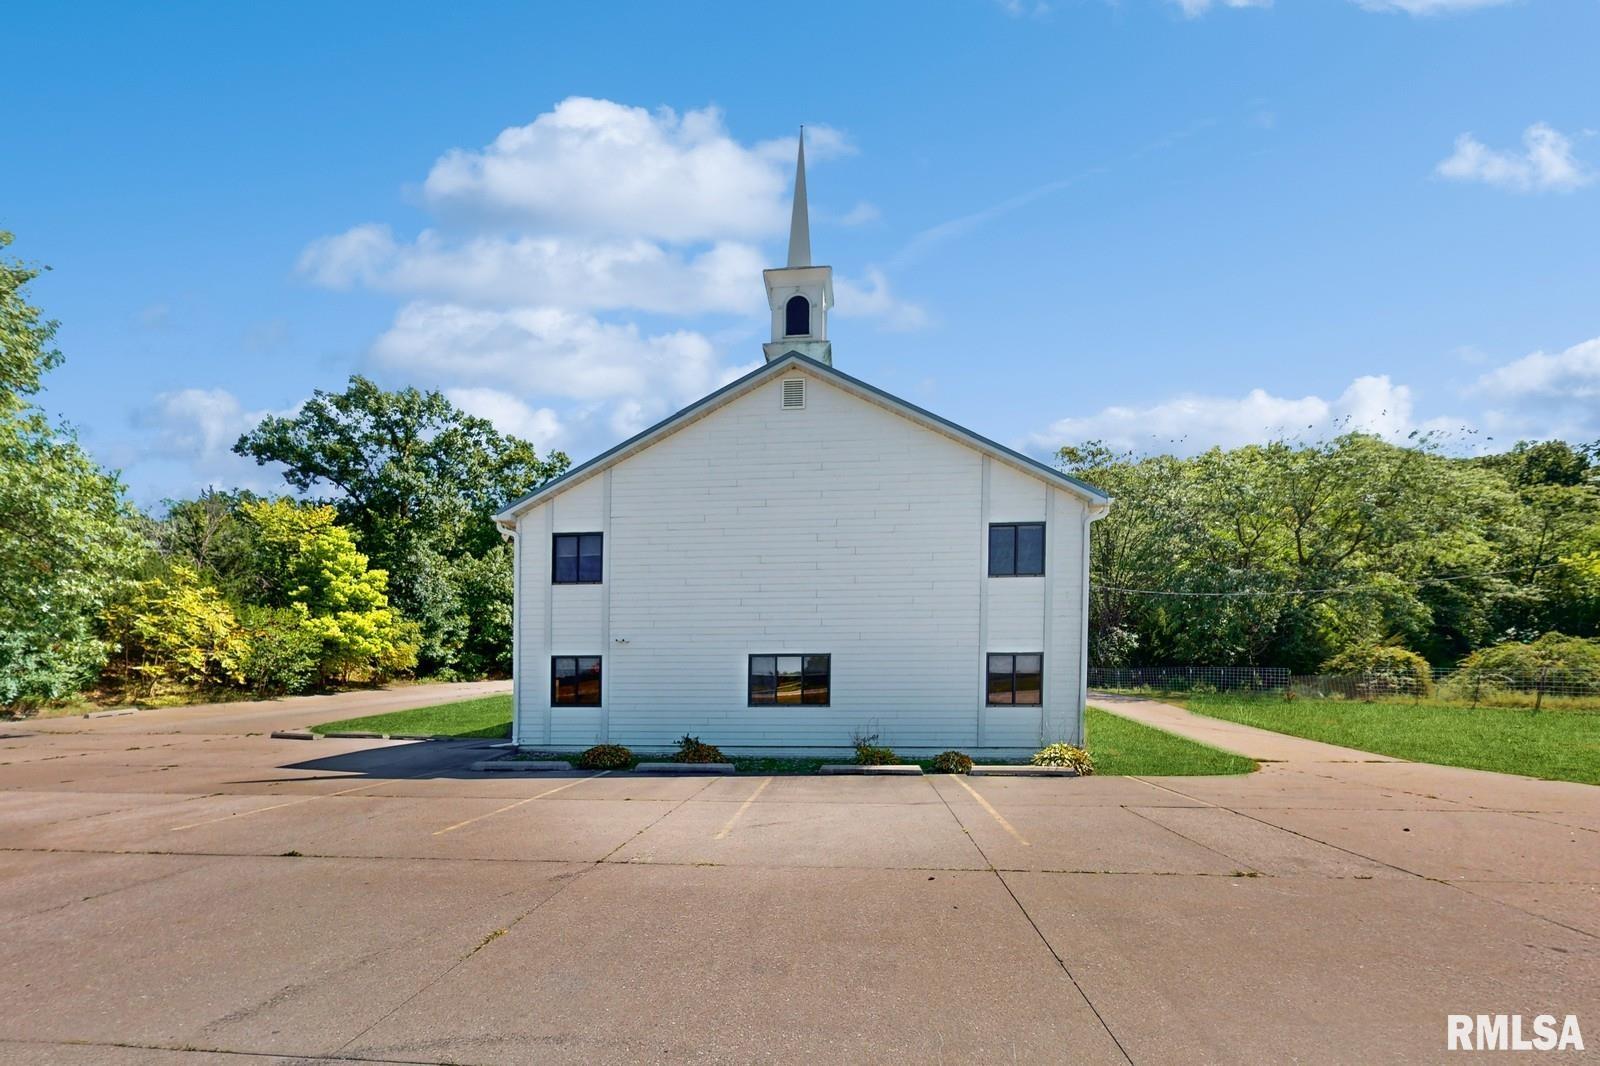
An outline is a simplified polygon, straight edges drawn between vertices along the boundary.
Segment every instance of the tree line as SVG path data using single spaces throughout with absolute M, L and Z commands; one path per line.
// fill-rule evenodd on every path
M 174 693 L 289 693 L 410 674 L 440 678 L 503 675 L 510 671 L 511 554 L 490 520 L 495 508 L 566 470 L 570 460 L 559 451 L 540 457 L 533 446 L 459 410 L 437 392 L 386 390 L 357 375 L 342 392 L 317 392 L 292 415 L 267 418 L 239 439 L 234 451 L 282 474 L 286 492 L 270 498 L 239 489 L 211 489 L 145 514 L 131 503 L 120 477 L 95 463 L 68 424 L 54 421 L 35 401 L 46 375 L 61 363 L 54 323 L 29 301 L 27 287 L 41 269 L 0 255 L 0 709 L 17 710 L 99 687 L 113 695 L 147 698 Z M 0 251 L 13 238 L 0 232 Z
M 1060 448 L 1060 466 L 1117 497 L 1110 514 L 1092 527 L 1091 659 L 1098 666 L 1181 664 L 1281 666 L 1303 674 L 1374 659 L 1373 648 L 1407 648 L 1434 666 L 1452 666 L 1495 644 L 1529 644 L 1548 632 L 1593 639 L 1600 630 L 1600 445 L 1525 441 L 1495 455 L 1446 455 L 1432 435 L 1416 433 L 1403 445 L 1353 431 L 1324 442 L 1279 441 L 1185 456 L 1120 453 L 1096 442 Z
M 341 392 L 318 391 L 292 415 L 266 418 L 239 439 L 233 450 L 282 475 L 286 492 L 273 496 L 217 487 L 146 514 L 132 504 L 118 475 L 97 465 L 67 424 L 53 420 L 36 402 L 42 382 L 61 361 L 56 329 L 25 291 L 40 270 L 0 254 L 0 708 L 14 710 L 91 690 L 146 699 L 168 693 L 287 693 L 404 675 L 444 678 L 505 675 L 511 670 L 511 553 L 490 519 L 497 507 L 562 473 L 570 464 L 457 409 L 437 391 L 386 390 L 356 375 Z M 1600 447 L 1544 440 L 1473 458 L 1447 454 L 1427 435 L 1398 444 L 1352 432 L 1324 442 L 1281 441 L 1186 456 L 1120 453 L 1094 442 L 1061 448 L 1059 465 L 1117 497 L 1110 515 L 1093 526 L 1090 654 L 1095 665 L 1273 665 L 1310 673 L 1334 664 L 1394 662 L 1398 648 L 1445 666 L 1500 644 L 1527 649 L 1543 664 L 1550 632 L 1592 640 L 1600 630 Z

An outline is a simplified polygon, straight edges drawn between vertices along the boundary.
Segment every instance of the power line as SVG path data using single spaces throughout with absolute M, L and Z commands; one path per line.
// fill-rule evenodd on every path
M 1180 598 L 1252 598 L 1387 592 L 1393 590 L 1387 587 L 1369 584 L 1316 589 L 1238 590 L 1218 592 L 1174 590 L 1137 589 L 1091 583 L 1091 591 L 1103 591 L 1134 595 L 1162 596 Z M 1431 585 L 1448 584 L 1460 581 L 1470 581 L 1547 569 L 1561 564 L 1549 563 L 1498 571 L 1420 578 L 1410 583 L 1417 585 Z

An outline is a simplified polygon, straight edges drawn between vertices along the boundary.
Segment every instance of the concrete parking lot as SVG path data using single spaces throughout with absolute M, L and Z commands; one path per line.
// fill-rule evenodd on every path
M 256 731 L 382 709 L 340 701 L 144 713 L 126 718 L 0 724 L 0 988 L 0 1060 L 20 1063 L 342 1061 L 493 1063 L 655 1061 L 1351 1062 L 1444 1060 L 1447 1013 L 1579 1014 L 1591 1051 L 1600 1045 L 1600 789 L 1288 747 L 1254 776 L 1222 778 L 649 778 L 628 774 L 488 775 L 464 768 L 490 750 L 486 742 L 274 741 Z M 476 693 L 411 691 L 413 702 Z M 1252 730 L 1222 740 L 1247 748 Z

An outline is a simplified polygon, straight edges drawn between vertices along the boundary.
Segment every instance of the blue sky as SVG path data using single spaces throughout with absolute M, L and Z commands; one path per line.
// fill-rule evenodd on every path
M 770 5 L 30 4 L 8 14 L 6 137 L 0 140 L 0 225 L 17 233 L 13 253 L 54 268 L 35 286 L 69 359 L 42 397 L 147 504 L 215 482 L 274 488 L 276 477 L 227 453 L 240 430 L 356 373 L 441 390 L 508 429 L 583 458 L 756 363 L 767 329 L 759 267 L 782 263 L 795 126 L 808 124 L 814 255 L 840 279 L 831 330 L 837 366 L 986 434 L 1046 455 L 1061 442 L 1096 437 L 1143 449 L 1200 447 L 1353 423 L 1387 433 L 1469 426 L 1458 447 L 1491 447 L 1522 437 L 1600 438 L 1600 78 L 1593 60 L 1600 6 L 1590 0 L 1280 0 L 1276 5 L 1196 0 L 810 4 L 802 17 Z

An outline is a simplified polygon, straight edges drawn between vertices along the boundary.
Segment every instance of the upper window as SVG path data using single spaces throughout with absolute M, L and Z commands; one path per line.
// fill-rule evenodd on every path
M 551 706 L 601 706 L 601 659 L 597 656 L 554 656 L 552 660 L 552 677 Z
M 1040 575 L 1044 574 L 1044 537 L 1045 527 L 1043 523 L 993 524 L 989 530 L 989 565 L 988 572 L 990 576 L 1019 576 Z
M 553 583 L 598 583 L 602 582 L 603 535 L 599 533 L 585 533 L 567 534 L 555 534 L 553 554 Z
M 828 705 L 830 701 L 831 656 L 825 654 L 808 655 L 753 655 L 749 657 L 748 700 L 750 706 L 793 704 Z
M 1042 689 L 1042 654 L 990 654 L 987 658 L 987 704 L 992 705 L 1040 705 Z
M 808 298 L 803 295 L 795 295 L 788 300 L 785 306 L 785 336 L 807 336 L 811 333 L 810 322 L 811 305 Z

